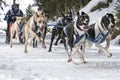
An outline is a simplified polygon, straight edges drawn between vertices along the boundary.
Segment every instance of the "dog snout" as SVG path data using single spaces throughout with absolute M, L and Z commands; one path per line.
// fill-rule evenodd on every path
M 84 25 L 88 25 L 89 21 L 86 21 L 82 24 Z
M 21 21 L 20 24 L 21 25 L 24 23 Z
M 87 23 L 83 23 L 83 25 L 87 25 Z
M 112 25 L 111 28 L 114 28 L 114 25 Z

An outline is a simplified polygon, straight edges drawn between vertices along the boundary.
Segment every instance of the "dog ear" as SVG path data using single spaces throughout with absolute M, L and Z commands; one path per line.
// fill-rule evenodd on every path
M 44 18 L 45 16 L 45 12 L 42 12 L 41 14 Z
M 23 16 L 22 19 L 23 20 L 25 21 L 25 16 Z
M 81 14 L 81 15 L 85 15 L 86 13 L 82 11 Z
M 36 16 L 39 17 L 39 15 L 40 17 L 39 12 L 35 12 Z
M 80 15 L 78 11 L 77 14 L 78 17 Z
M 62 12 L 61 13 L 61 14 L 64 18 L 64 13 Z
M 84 12 L 82 10 L 81 15 L 89 16 Z
M 107 13 L 106 16 L 109 17 L 113 17 L 115 16 L 111 13 Z
M 78 11 L 77 14 L 78 20 L 80 17 L 80 15 Z

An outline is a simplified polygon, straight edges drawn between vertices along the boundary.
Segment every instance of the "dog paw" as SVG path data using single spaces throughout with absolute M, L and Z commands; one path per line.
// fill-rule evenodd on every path
M 72 54 L 74 55 L 76 52 L 77 51 L 76 48 L 72 48 Z
M 72 63 L 76 65 L 88 63 L 86 61 L 82 62 L 76 62 L 72 61 Z
M 42 48 L 46 49 L 46 46 L 42 46 Z
M 86 61 L 82 61 L 84 62 L 80 62 L 83 64 L 88 63 Z
M 56 46 L 57 46 L 57 43 L 53 44 Z
M 43 42 L 43 38 L 40 38 L 40 43 Z
M 20 43 L 17 43 L 17 45 L 20 45 Z
M 51 48 L 50 50 L 49 48 L 48 52 L 52 52 Z
M 102 54 L 103 52 L 104 51 L 100 50 L 99 49 L 98 54 Z
M 111 52 L 107 57 L 109 58 L 112 57 L 112 56 Z
M 71 62 L 72 60 L 73 59 L 68 59 L 67 62 Z
M 60 43 L 64 43 L 63 39 L 62 41 L 61 39 Z
M 20 43 L 19 39 L 17 42 L 18 46 Z
M 28 53 L 29 52 L 25 50 L 24 53 Z
M 73 62 L 74 65 L 79 65 L 81 63 Z
M 32 43 L 28 44 L 31 46 L 32 46 Z
M 10 48 L 12 48 L 12 45 L 10 45 Z

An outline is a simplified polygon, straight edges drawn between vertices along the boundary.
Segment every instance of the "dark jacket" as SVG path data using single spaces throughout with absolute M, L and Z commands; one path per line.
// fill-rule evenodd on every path
M 4 20 L 11 22 L 12 21 L 14 23 L 16 19 L 16 16 L 21 16 L 22 17 L 23 16 L 23 12 L 20 10 L 16 13 L 12 11 L 14 10 L 11 9 L 9 10 L 8 11 L 5 16 Z

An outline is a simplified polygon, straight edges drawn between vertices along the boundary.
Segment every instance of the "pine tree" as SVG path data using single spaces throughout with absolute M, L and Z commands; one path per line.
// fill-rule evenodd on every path
M 34 11 L 30 8 L 32 7 L 30 4 L 26 10 L 26 21 L 28 21 L 31 16 L 32 16 Z
M 2 0 L 0 0 L 0 7 L 3 11 L 3 7 L 2 5 L 3 3 L 6 7 L 7 6 L 6 2 Z
M 71 9 L 71 8 L 75 7 L 77 10 L 80 10 L 80 7 L 81 5 L 84 6 L 91 0 L 34 0 L 36 4 L 39 7 L 39 10 L 44 9 L 51 15 L 51 17 L 56 15 L 58 16 L 61 15 L 60 13 L 63 12 L 63 13 L 66 13 L 67 9 Z M 82 3 L 82 1 L 84 2 Z M 84 5 L 81 4 L 84 4 Z
M 118 1 L 115 11 L 116 9 L 116 13 L 117 21 L 120 22 L 120 0 L 118 0 Z
M 120 33 L 120 0 L 118 0 L 117 5 L 115 9 L 115 14 L 117 19 L 116 20 L 116 26 L 117 28 L 118 26 L 119 30 L 115 31 L 114 35 L 113 36 L 114 39 L 118 34 L 119 36 Z

